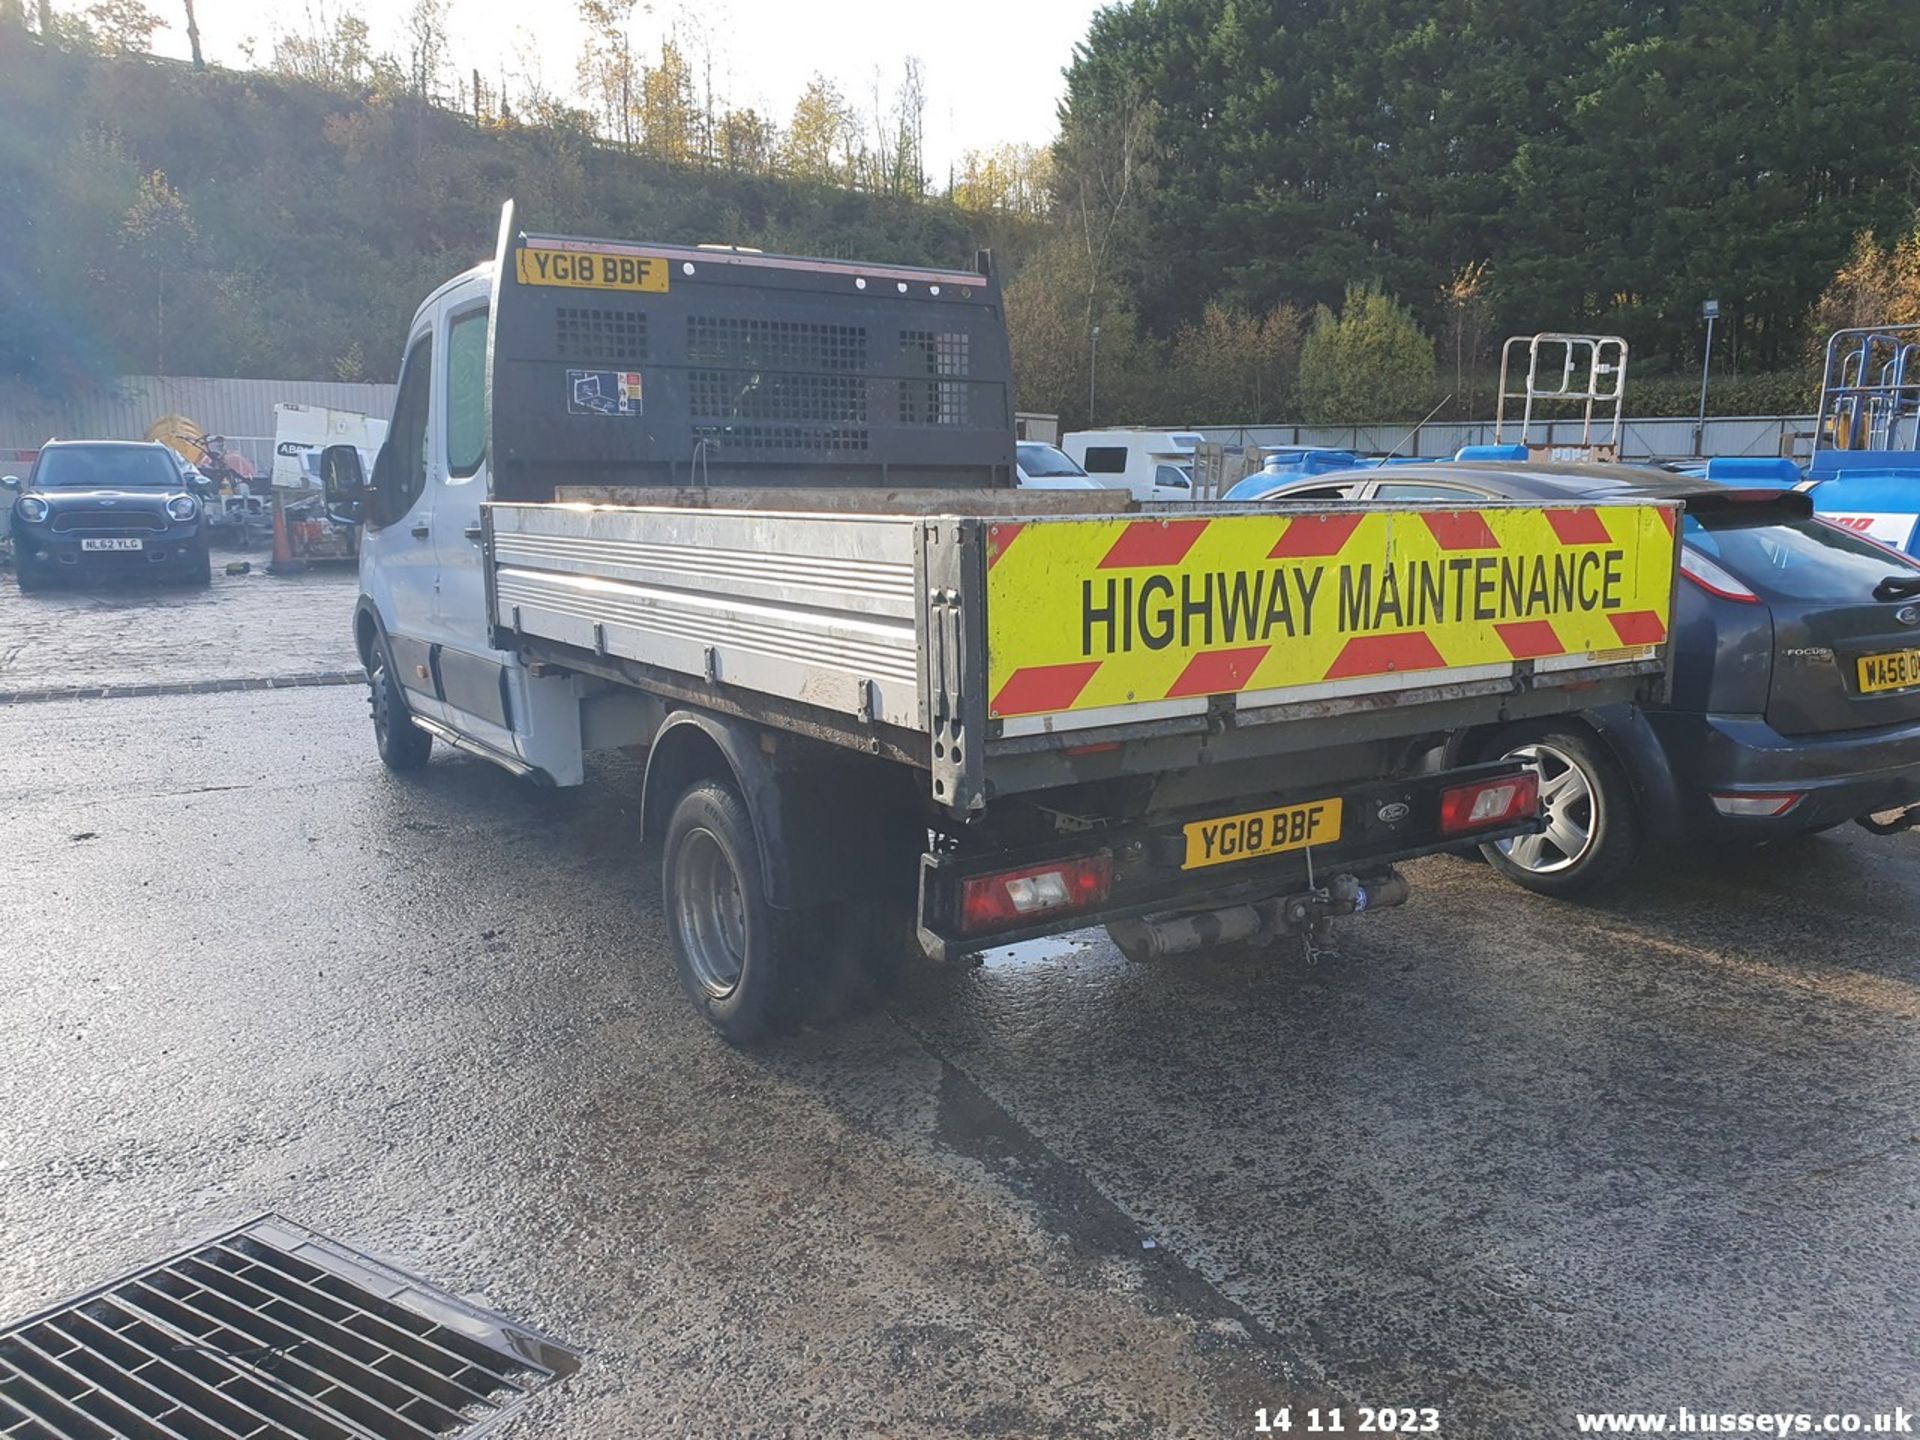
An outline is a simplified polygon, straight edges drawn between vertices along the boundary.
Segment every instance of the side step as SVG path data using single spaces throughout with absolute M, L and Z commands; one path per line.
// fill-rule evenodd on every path
M 514 756 L 457 731 L 442 722 L 414 714 L 410 717 L 413 724 L 436 739 L 453 748 L 486 760 L 521 778 L 529 778 L 544 783 L 551 783 L 545 772 Z

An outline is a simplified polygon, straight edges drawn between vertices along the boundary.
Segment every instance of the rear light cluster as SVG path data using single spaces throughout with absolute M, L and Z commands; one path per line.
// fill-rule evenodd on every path
M 1759 598 L 1756 593 L 1725 569 L 1703 555 L 1689 545 L 1683 545 L 1680 554 L 1681 574 L 1699 588 L 1720 598 L 1747 604 L 1759 604 Z
M 1531 770 L 1518 775 L 1452 787 L 1442 792 L 1440 807 L 1440 829 L 1442 834 L 1452 835 L 1506 826 L 1536 817 L 1538 810 L 1539 776 Z
M 1111 889 L 1112 857 L 1104 853 L 969 878 L 961 884 L 961 929 L 968 933 L 978 933 L 1063 912 L 1084 909 L 1104 903 Z

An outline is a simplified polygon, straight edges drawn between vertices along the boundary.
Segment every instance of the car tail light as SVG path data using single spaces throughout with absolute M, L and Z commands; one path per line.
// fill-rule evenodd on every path
M 1749 793 L 1712 794 L 1710 798 L 1716 810 L 1723 816 L 1774 818 L 1784 815 L 1795 807 L 1804 797 L 1804 792 Z
M 1530 770 L 1518 775 L 1452 787 L 1442 792 L 1440 806 L 1440 831 L 1449 835 L 1509 825 L 1537 816 L 1539 779 L 1536 773 Z
M 980 932 L 1065 911 L 1088 908 L 1106 901 L 1111 885 L 1112 858 L 1105 853 L 969 878 L 963 881 L 961 899 L 961 928 L 966 933 Z
M 1720 598 L 1747 604 L 1759 604 L 1759 598 L 1752 590 L 1725 569 L 1701 554 L 1691 546 L 1683 546 L 1680 555 L 1680 566 L 1682 574 L 1697 587 Z

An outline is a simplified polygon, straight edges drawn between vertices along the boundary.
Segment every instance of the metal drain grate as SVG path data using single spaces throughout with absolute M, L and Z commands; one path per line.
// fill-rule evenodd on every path
M 533 1391 L 578 1369 L 578 1354 L 497 1315 L 485 1312 L 280 1217 L 271 1215 L 0 1331 L 0 1436 L 16 1440 L 382 1440 L 481 1435 Z

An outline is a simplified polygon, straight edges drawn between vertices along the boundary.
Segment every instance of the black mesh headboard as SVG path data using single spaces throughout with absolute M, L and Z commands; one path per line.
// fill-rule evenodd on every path
M 544 499 L 560 484 L 943 487 L 1006 486 L 1013 483 L 1012 383 L 999 285 L 984 263 L 979 273 L 529 235 L 505 231 L 498 262 L 490 364 L 493 492 L 503 499 Z

